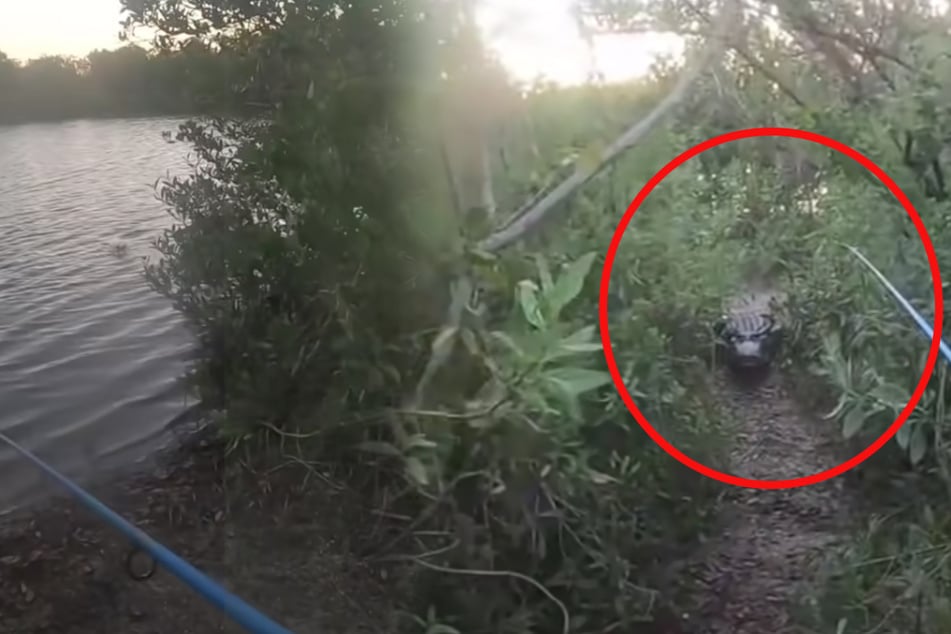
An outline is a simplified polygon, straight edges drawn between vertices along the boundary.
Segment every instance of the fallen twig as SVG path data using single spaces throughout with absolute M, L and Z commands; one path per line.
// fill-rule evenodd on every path
M 557 605 L 562 615 L 563 621 L 562 634 L 568 634 L 570 627 L 570 614 L 563 602 L 556 597 L 541 583 L 528 576 L 514 571 L 496 570 L 463 569 L 451 568 L 430 563 L 418 557 L 406 557 L 411 561 L 426 568 L 436 571 L 451 574 L 493 577 L 506 577 L 518 579 L 530 584 L 537 589 L 550 600 Z

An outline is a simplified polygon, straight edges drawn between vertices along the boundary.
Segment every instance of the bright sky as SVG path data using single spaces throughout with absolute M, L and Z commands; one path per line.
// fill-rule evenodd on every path
M 97 48 L 114 48 L 120 45 L 118 34 L 120 30 L 120 0 L 0 0 L 0 50 L 11 57 L 23 60 L 47 54 L 83 55 Z
M 492 45 L 515 78 L 529 80 L 541 75 L 560 83 L 576 83 L 586 80 L 592 68 L 592 54 L 577 32 L 569 11 L 571 0 L 481 0 L 480 24 L 489 36 Z M 47 54 L 83 55 L 97 48 L 114 48 L 120 45 L 119 38 L 120 0 L 0 0 L 0 50 L 12 57 L 24 60 Z M 614 36 L 598 38 L 595 43 L 594 66 L 608 81 L 621 80 L 644 74 L 657 53 L 680 51 L 675 40 L 659 36 Z
M 620 81 L 643 75 L 658 54 L 681 52 L 680 42 L 676 37 L 659 34 L 636 36 L 603 36 L 596 38 L 592 52 L 578 33 L 570 12 L 571 0 L 482 0 L 478 19 L 492 46 L 513 75 L 520 80 L 530 80 L 542 74 L 549 79 L 566 84 L 583 82 L 594 68 L 608 81 Z

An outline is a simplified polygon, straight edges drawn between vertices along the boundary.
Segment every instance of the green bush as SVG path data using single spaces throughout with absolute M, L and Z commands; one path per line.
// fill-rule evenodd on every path
M 946 137 L 947 36 L 922 10 L 884 16 L 899 31 L 888 55 L 874 53 L 853 3 L 838 0 L 779 7 L 779 31 L 748 22 L 727 57 L 699 82 L 669 128 L 659 129 L 567 201 L 559 216 L 522 244 L 495 255 L 467 252 L 473 241 L 453 214 L 428 110 L 466 71 L 494 69 L 450 19 L 418 11 L 426 3 L 262 3 L 225 2 L 224 14 L 184 0 L 128 0 L 133 19 L 168 32 L 175 7 L 196 10 L 185 32 L 258 55 L 271 107 L 258 121 L 193 123 L 181 128 L 180 139 L 195 145 L 199 161 L 192 177 L 167 183 L 163 195 L 179 222 L 157 244 L 164 258 L 147 270 L 153 287 L 173 299 L 194 327 L 202 344 L 193 382 L 206 403 L 223 412 L 220 430 L 240 440 L 259 431 L 316 438 L 303 451 L 348 460 L 387 475 L 386 495 L 413 517 L 383 548 L 410 563 L 416 590 L 409 630 L 477 632 L 629 631 L 676 589 L 664 573 L 706 528 L 718 487 L 670 459 L 639 430 L 611 386 L 597 343 L 596 314 L 600 258 L 623 211 L 646 180 L 683 149 L 728 129 L 778 123 L 820 131 L 866 152 L 907 189 L 934 237 L 948 228 L 947 200 L 933 200 L 933 186 L 908 169 L 900 141 L 905 132 L 928 140 Z M 610 281 L 624 308 L 610 319 L 613 348 L 624 380 L 648 419 L 693 459 L 723 468 L 726 443 L 709 385 L 710 322 L 752 269 L 782 281 L 790 309 L 789 370 L 812 375 L 839 402 L 828 419 L 856 442 L 882 432 L 916 381 L 927 345 L 844 246 L 858 246 L 928 314 L 930 281 L 920 247 L 892 196 L 849 160 L 808 144 L 767 139 L 743 141 L 712 150 L 677 170 L 644 202 L 622 242 Z M 587 162 L 659 100 L 679 70 L 668 64 L 637 86 L 528 89 L 521 113 L 530 124 L 502 140 L 504 159 L 492 165 L 502 212 L 517 208 L 574 161 Z M 944 609 L 946 557 L 914 555 L 922 548 L 941 553 L 946 521 L 932 503 L 929 520 L 908 516 L 839 562 L 814 593 L 825 597 L 805 616 L 821 627 L 865 627 L 887 617 L 907 628 L 927 597 L 932 624 Z M 940 374 L 890 451 L 947 486 L 944 375 Z M 460 321 L 442 329 L 451 280 L 465 278 L 480 289 L 481 299 L 467 297 Z M 692 7 L 689 16 L 664 3 L 646 17 L 689 31 L 707 7 Z M 847 572 L 855 561 L 884 557 L 901 571 L 874 577 Z M 896 90 L 860 94 L 867 66 L 843 69 L 855 57 L 881 64 L 870 78 Z M 585 3 L 615 26 L 627 24 L 624 3 Z M 262 22 L 272 25 L 251 39 L 214 34 Z M 836 38 L 813 31 L 821 15 L 847 35 Z M 941 495 L 921 477 L 910 489 L 931 501 Z M 431 377 L 430 356 L 450 360 Z M 833 54 L 830 37 L 853 56 Z M 881 462 L 888 477 L 905 466 Z M 824 43 L 801 51 L 803 38 Z M 948 250 L 936 239 L 941 263 Z
M 268 118 L 256 121 L 188 123 L 177 136 L 197 148 L 194 174 L 165 184 L 161 193 L 177 221 L 157 244 L 163 258 L 148 265 L 148 280 L 186 315 L 202 342 L 192 378 L 202 401 L 221 412 L 220 430 L 238 441 L 258 432 L 304 434 L 318 439 L 304 446 L 308 454 L 351 460 L 401 476 L 388 487 L 402 493 L 401 507 L 417 514 L 403 537 L 389 544 L 419 565 L 416 611 L 464 631 L 597 631 L 651 620 L 662 571 L 704 526 L 714 487 L 661 452 L 637 427 L 615 393 L 603 365 L 595 322 L 599 257 L 631 189 L 650 167 L 634 161 L 619 165 L 611 177 L 613 191 L 590 186 L 576 199 L 567 228 L 546 230 L 547 249 L 519 248 L 489 261 L 460 259 L 453 247 L 455 226 L 426 166 L 437 164 L 431 147 L 414 127 L 396 128 L 408 113 L 386 109 L 409 89 L 390 79 L 389 57 L 363 52 L 383 66 L 364 86 L 291 76 L 297 87 Z M 685 325 L 695 329 L 710 311 L 686 291 L 665 300 L 663 287 L 695 274 L 634 253 L 615 265 L 636 270 L 641 262 L 658 276 L 623 289 L 681 312 L 682 324 L 658 311 L 621 325 L 615 334 L 619 362 L 651 418 L 670 421 L 699 460 L 713 453 L 705 443 L 716 427 L 697 376 L 674 377 L 698 363 L 688 349 L 681 361 L 668 355 L 670 340 Z M 614 113 L 620 125 L 652 103 L 652 91 L 589 88 L 561 104 L 559 91 L 540 89 L 528 99 L 539 142 L 531 161 L 498 173 L 500 195 L 514 201 L 528 183 L 525 177 L 582 150 L 570 140 L 593 136 L 609 140 L 619 126 L 591 130 L 590 108 Z M 469 315 L 458 329 L 444 330 L 431 345 L 451 347 L 452 367 L 438 375 L 422 411 L 403 405 L 421 375 L 432 338 L 423 336 L 444 316 L 448 278 L 467 269 L 490 300 L 487 312 Z M 556 107 L 574 116 L 575 129 L 551 111 Z M 302 46 L 293 29 L 278 35 Z M 657 235 L 673 247 L 680 235 Z M 710 301 L 718 290 L 713 286 L 701 297 Z

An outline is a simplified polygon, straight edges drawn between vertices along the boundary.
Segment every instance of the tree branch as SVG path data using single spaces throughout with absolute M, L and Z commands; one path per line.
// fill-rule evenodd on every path
M 847 58 L 847 54 L 856 55 L 865 63 L 870 64 L 887 85 L 892 86 L 892 82 L 877 62 L 879 58 L 887 60 L 913 73 L 918 71 L 896 54 L 886 50 L 877 44 L 855 34 L 837 31 L 822 20 L 808 2 L 790 3 L 771 0 L 772 5 L 777 8 L 787 25 L 789 31 L 809 40 L 838 72 L 851 88 L 853 100 L 866 97 L 861 75 Z
M 734 51 L 755 71 L 759 73 L 772 83 L 783 93 L 799 106 L 805 108 L 808 106 L 785 81 L 776 73 L 764 65 L 764 64 L 754 57 L 752 53 L 733 38 L 731 38 L 727 45 Z M 694 3 L 686 2 L 689 9 L 699 18 L 709 24 L 712 22 L 711 18 L 700 10 Z
M 733 25 L 738 13 L 738 0 L 727 0 L 722 10 L 717 27 L 711 35 L 708 44 L 695 61 L 693 67 L 684 72 L 674 89 L 643 119 L 629 128 L 604 151 L 597 166 L 593 168 L 578 164 L 573 174 L 552 190 L 522 215 L 478 244 L 481 250 L 492 252 L 500 250 L 520 240 L 539 225 L 557 206 L 606 167 L 639 142 L 682 100 L 693 83 L 710 64 L 722 54 L 728 30 Z
M 461 325 L 464 311 L 472 295 L 473 289 L 472 281 L 467 277 L 463 276 L 453 281 L 450 289 L 451 297 L 445 322 L 439 334 L 433 342 L 431 354 L 411 400 L 405 409 L 420 409 L 425 401 L 426 391 L 439 370 L 448 360 L 453 349 L 457 332 Z
M 717 27 L 711 35 L 708 44 L 695 61 L 692 68 L 684 73 L 671 93 L 645 118 L 631 127 L 605 150 L 598 165 L 592 169 L 577 165 L 573 174 L 532 205 L 527 207 L 525 212 L 481 242 L 479 248 L 486 251 L 497 251 L 516 242 L 537 226 L 555 207 L 638 142 L 676 105 L 682 100 L 690 86 L 709 65 L 722 54 L 727 31 L 738 18 L 739 0 L 726 0 Z M 473 290 L 472 280 L 462 275 L 452 286 L 452 298 L 445 323 L 435 341 L 429 360 L 411 399 L 412 409 L 418 409 L 425 399 L 425 393 L 437 372 L 447 362 L 466 306 Z

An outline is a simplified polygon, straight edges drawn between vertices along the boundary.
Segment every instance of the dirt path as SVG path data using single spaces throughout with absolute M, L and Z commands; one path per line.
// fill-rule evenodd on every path
M 166 457 L 164 471 L 120 478 L 90 488 L 94 495 L 221 584 L 297 634 L 378 634 L 394 632 L 392 604 L 377 575 L 351 554 L 350 543 L 362 537 L 359 530 L 375 524 L 353 505 L 352 495 L 319 480 L 315 471 L 304 488 L 306 471 L 297 464 L 275 472 L 223 473 L 221 449 L 211 445 L 204 450 L 191 446 Z M 96 516 L 66 497 L 58 497 L 0 521 L 0 634 L 237 634 L 244 631 L 166 571 L 159 569 L 151 579 L 136 582 L 126 571 L 127 542 Z M 135 573 L 147 569 L 147 560 L 133 562 Z
M 726 493 L 722 510 L 722 525 L 715 538 L 708 542 L 693 566 L 700 597 L 687 631 L 691 634 L 790 634 L 802 632 L 793 625 L 788 610 L 816 555 L 820 555 L 849 535 L 852 511 L 841 477 L 815 485 L 788 490 L 770 491 L 733 487 Z M 829 423 L 802 412 L 790 395 L 780 374 L 774 372 L 758 385 L 741 385 L 723 373 L 717 380 L 724 410 L 734 422 L 735 444 L 730 456 L 732 473 L 744 477 L 763 479 L 793 478 L 820 472 L 836 464 L 834 430 Z

